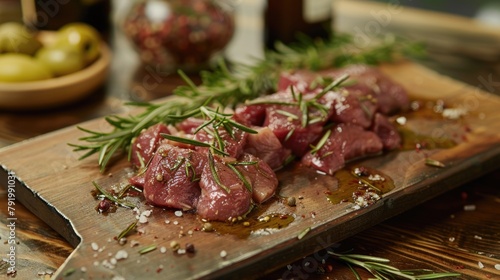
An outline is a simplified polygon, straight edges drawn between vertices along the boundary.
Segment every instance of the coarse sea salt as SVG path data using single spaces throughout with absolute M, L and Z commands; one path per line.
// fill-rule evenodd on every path
M 478 266 L 481 270 L 482 269 L 484 268 L 484 264 L 480 261 L 478 262 Z
M 138 222 L 143 224 L 148 222 L 148 220 L 147 216 L 141 215 L 140 214 L 138 221 Z
M 225 258 L 227 256 L 227 252 L 224 250 L 223 249 L 220 253 L 220 257 L 223 258 Z
M 472 205 L 474 204 L 470 205 L 464 205 L 463 209 L 465 210 L 463 211 L 475 211 L 476 209 L 476 205 Z
M 497 270 L 500 270 L 500 264 L 495 264 L 494 268 Z
M 123 250 L 119 250 L 115 255 L 115 259 L 117 260 L 120 260 L 128 258 L 128 254 L 127 251 Z

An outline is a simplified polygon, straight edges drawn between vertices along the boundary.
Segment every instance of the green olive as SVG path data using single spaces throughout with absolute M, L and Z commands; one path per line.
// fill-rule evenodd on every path
M 83 54 L 74 48 L 70 46 L 60 45 L 56 45 L 50 46 L 43 47 L 36 53 L 35 57 L 38 61 L 44 65 L 56 76 L 61 76 L 73 73 L 78 71 L 85 67 L 85 63 L 84 59 Z
M 51 78 L 52 74 L 48 68 L 38 61 L 29 55 L 23 54 L 10 53 L 6 54 L 0 55 L 0 82 L 22 82 L 42 80 Z
M 33 55 L 42 45 L 35 35 L 35 32 L 31 31 L 25 26 L 20 23 L 14 22 L 8 22 L 0 25 L 0 53 L 21 53 L 31 55 Z
M 71 46 L 83 53 L 84 59 L 86 64 L 89 64 L 96 60 L 100 53 L 100 36 L 97 30 L 88 24 L 76 22 L 77 23 L 71 23 L 64 26 L 58 30 L 55 45 L 62 46 Z

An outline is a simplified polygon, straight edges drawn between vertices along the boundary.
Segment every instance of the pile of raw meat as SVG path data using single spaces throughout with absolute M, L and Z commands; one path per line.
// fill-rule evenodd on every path
M 262 203 L 274 195 L 279 184 L 275 172 L 291 161 L 316 169 L 321 173 L 332 175 L 343 167 L 348 160 L 374 155 L 400 147 L 401 137 L 387 116 L 409 108 L 409 99 L 405 90 L 375 68 L 361 65 L 354 65 L 349 67 L 318 72 L 300 71 L 283 73 L 279 80 L 277 92 L 241 105 L 234 110 L 233 120 L 255 130 L 255 135 L 235 128 L 232 135 L 222 128 L 218 128 L 218 133 L 224 142 L 224 150 L 229 156 L 212 155 L 208 147 L 188 144 L 165 139 L 161 134 L 169 134 L 215 145 L 213 129 L 205 128 L 193 133 L 206 120 L 189 118 L 174 126 L 158 124 L 147 129 L 138 136 L 132 146 L 132 165 L 141 171 L 129 180 L 133 185 L 142 188 L 146 201 L 153 205 L 170 208 L 196 211 L 200 218 L 208 220 L 231 221 L 248 213 L 254 204 Z M 336 89 L 325 91 L 326 82 L 337 79 L 345 74 L 349 74 L 349 79 Z

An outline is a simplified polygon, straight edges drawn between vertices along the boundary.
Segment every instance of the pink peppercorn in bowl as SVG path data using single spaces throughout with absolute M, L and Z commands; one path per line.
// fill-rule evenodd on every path
M 185 71 L 197 71 L 204 68 L 210 61 L 222 51 L 232 38 L 234 31 L 234 20 L 232 8 L 227 1 L 205 0 L 143 0 L 133 5 L 125 19 L 123 26 L 123 31 L 133 44 L 142 62 L 146 64 L 153 65 L 172 70 L 181 69 Z

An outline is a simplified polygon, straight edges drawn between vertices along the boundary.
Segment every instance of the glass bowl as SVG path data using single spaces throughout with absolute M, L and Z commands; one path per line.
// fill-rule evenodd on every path
M 212 59 L 224 49 L 231 39 L 234 33 L 234 12 L 231 5 L 227 1 L 204 0 L 144 0 L 133 4 L 124 21 L 123 28 L 125 34 L 130 39 L 138 53 L 142 62 L 151 65 L 160 66 L 164 69 L 181 69 L 185 71 L 195 71 L 207 66 Z

